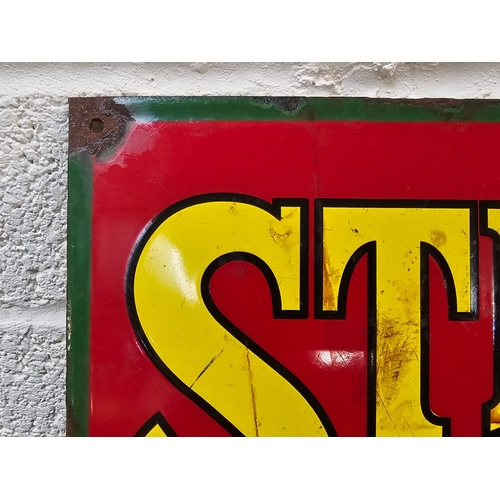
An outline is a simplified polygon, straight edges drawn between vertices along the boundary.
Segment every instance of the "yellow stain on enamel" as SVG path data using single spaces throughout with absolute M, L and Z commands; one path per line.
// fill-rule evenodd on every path
M 376 436 L 442 436 L 442 427 L 429 422 L 423 414 L 420 402 L 421 390 L 420 356 L 421 352 L 421 242 L 427 243 L 439 250 L 449 265 L 455 283 L 458 312 L 471 312 L 471 243 L 470 210 L 466 208 L 392 208 L 324 207 L 324 223 L 323 310 L 334 311 L 338 308 L 340 283 L 347 263 L 355 251 L 366 243 L 376 241 Z
M 282 207 L 279 220 L 260 207 L 240 202 L 214 201 L 190 206 L 173 214 L 157 228 L 146 243 L 138 260 L 134 281 L 134 295 L 137 314 L 148 341 L 166 366 L 183 382 L 225 417 L 246 436 L 324 436 L 326 433 L 319 418 L 306 400 L 292 385 L 222 327 L 212 316 L 204 304 L 200 286 L 203 273 L 214 260 L 229 252 L 247 252 L 260 258 L 269 266 L 278 283 L 283 310 L 300 310 L 300 229 L 301 211 L 299 207 Z
M 500 209 L 488 209 L 488 228 L 494 231 L 500 235 Z M 500 404 L 499 404 L 491 410 L 490 415 L 490 431 L 500 428 Z M 495 281 L 499 280 L 499 276 L 495 277 Z

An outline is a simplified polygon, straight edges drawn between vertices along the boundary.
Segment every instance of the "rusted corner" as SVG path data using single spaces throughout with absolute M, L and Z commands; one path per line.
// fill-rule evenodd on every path
M 76 153 L 85 151 L 98 158 L 104 155 L 110 154 L 115 151 L 126 135 L 130 124 L 133 120 L 128 110 L 124 105 L 118 104 L 111 97 L 95 97 L 91 98 L 69 98 L 69 138 L 68 147 L 70 156 Z

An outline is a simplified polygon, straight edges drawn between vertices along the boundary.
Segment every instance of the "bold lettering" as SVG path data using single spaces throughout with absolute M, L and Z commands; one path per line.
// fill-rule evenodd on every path
M 480 221 L 481 227 L 481 234 L 490 237 L 493 243 L 493 288 L 494 292 L 493 303 L 493 352 L 494 358 L 493 371 L 494 393 L 491 399 L 483 405 L 483 435 L 500 435 L 500 340 L 498 337 L 500 330 L 500 202 L 481 202 L 481 217 Z
M 368 253 L 369 263 L 369 367 L 368 434 L 380 436 L 436 436 L 449 433 L 449 419 L 437 417 L 430 411 L 428 399 L 428 259 L 431 254 L 440 265 L 448 290 L 450 319 L 474 319 L 476 314 L 477 290 L 477 255 L 476 218 L 473 204 L 450 202 L 437 203 L 421 202 L 376 202 L 317 200 L 316 278 L 319 283 L 316 310 L 316 317 L 345 318 L 348 281 L 356 263 L 363 254 Z
M 314 397 L 298 379 L 227 320 L 217 309 L 210 295 L 209 284 L 212 275 L 218 267 L 232 260 L 247 260 L 261 269 L 270 285 L 275 317 L 306 317 L 307 275 L 307 246 L 303 241 L 307 236 L 307 204 L 300 200 L 280 200 L 271 205 L 255 198 L 232 195 L 207 195 L 184 201 L 161 214 L 145 232 L 133 254 L 128 275 L 128 297 L 129 313 L 137 334 L 147 353 L 162 373 L 233 435 L 258 436 L 311 436 L 334 435 L 335 431 L 326 414 Z

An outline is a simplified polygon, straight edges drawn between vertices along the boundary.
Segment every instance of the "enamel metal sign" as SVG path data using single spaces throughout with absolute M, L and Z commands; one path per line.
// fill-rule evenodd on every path
M 68 435 L 107 436 L 500 436 L 500 343 L 495 335 L 500 301 L 500 104 L 490 101 L 400 101 L 336 98 L 79 98 L 70 100 L 68 272 Z

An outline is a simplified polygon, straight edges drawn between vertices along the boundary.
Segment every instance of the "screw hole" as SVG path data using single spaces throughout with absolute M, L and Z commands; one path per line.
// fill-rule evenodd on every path
M 104 124 L 102 120 L 98 118 L 95 118 L 94 120 L 93 118 L 90 124 L 90 130 L 94 133 L 98 133 L 102 132 L 104 128 Z

